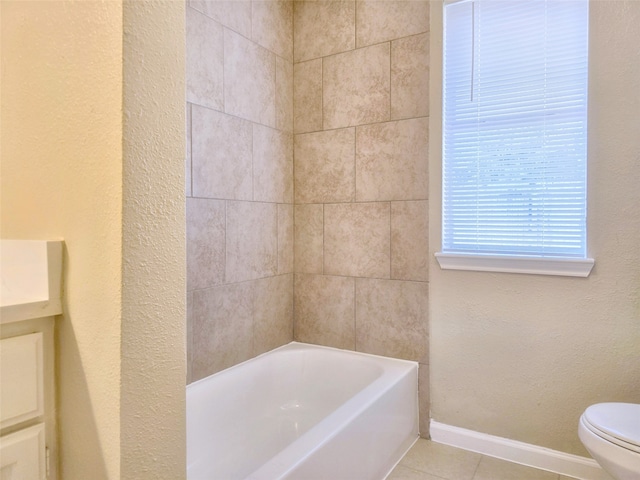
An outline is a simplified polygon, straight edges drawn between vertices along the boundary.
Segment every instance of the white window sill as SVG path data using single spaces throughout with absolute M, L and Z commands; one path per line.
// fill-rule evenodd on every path
M 441 268 L 445 270 L 459 270 L 516 273 L 580 277 L 588 277 L 594 265 L 594 260 L 589 258 L 585 259 L 548 257 L 513 256 L 449 253 L 437 252 L 435 256 Z

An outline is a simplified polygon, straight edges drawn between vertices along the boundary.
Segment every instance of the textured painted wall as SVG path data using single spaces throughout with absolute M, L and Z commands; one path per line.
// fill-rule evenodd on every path
M 432 418 L 440 422 L 568 452 L 587 455 L 577 436 L 577 420 L 589 404 L 606 401 L 640 402 L 640 257 L 637 250 L 640 243 L 640 191 L 636 185 L 640 174 L 640 52 L 637 47 L 640 42 L 640 3 L 633 1 L 599 2 L 590 2 L 589 184 L 588 215 L 589 255 L 595 258 L 595 267 L 588 279 L 472 272 L 441 271 L 431 255 L 430 284 Z M 440 126 L 432 122 L 430 240 L 432 255 L 440 247 Z M 441 3 L 432 2 L 432 118 L 440 118 Z
M 65 238 L 64 313 L 57 321 L 57 350 L 60 456 L 59 479 L 182 478 L 185 474 L 184 378 L 185 374 L 185 263 L 183 175 L 184 129 L 184 6 L 179 2 L 131 2 L 124 5 L 120 2 L 2 2 L 2 130 L 1 195 L 2 238 Z
M 119 478 L 140 480 L 161 478 L 180 479 L 186 475 L 186 429 L 184 380 L 186 375 L 186 309 L 184 173 L 185 7 L 183 2 L 168 1 L 125 1 L 123 10 L 124 26 L 123 70 L 123 146 L 122 293 L 121 356 L 120 451 L 121 465 Z
M 294 2 L 294 107 L 295 273 L 294 300 L 296 340 L 417 361 L 421 363 L 420 374 L 421 433 L 428 436 L 428 214 L 429 46 L 429 2 L 364 0 L 360 1 Z
M 186 191 L 187 201 L 188 382 L 202 378 L 290 341 L 293 336 L 293 67 L 293 10 L 292 1 L 189 1 L 187 7 L 187 59 L 186 63 L 187 113 Z
M 65 238 L 64 315 L 56 320 L 59 414 L 60 479 L 95 479 L 118 478 L 120 469 L 120 358 L 122 291 L 122 4 L 118 2 L 47 2 L 1 1 L 2 62 L 1 117 L 1 225 L 3 238 Z

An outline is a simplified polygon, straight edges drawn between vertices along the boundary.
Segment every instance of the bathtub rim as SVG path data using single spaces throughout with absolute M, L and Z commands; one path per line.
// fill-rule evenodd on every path
M 415 365 L 419 370 L 419 362 L 415 361 L 369 353 L 316 344 L 294 341 L 288 343 L 280 346 L 268 351 L 259 354 L 253 357 L 231 366 L 185 385 L 188 391 L 191 387 L 204 382 L 222 374 L 227 373 L 244 365 L 249 364 L 259 359 L 264 356 L 275 353 L 281 350 L 285 350 L 292 349 L 297 346 L 308 347 L 319 350 L 328 350 L 338 352 L 342 354 L 353 354 L 364 358 L 371 357 L 376 358 L 382 361 L 403 363 L 407 365 Z

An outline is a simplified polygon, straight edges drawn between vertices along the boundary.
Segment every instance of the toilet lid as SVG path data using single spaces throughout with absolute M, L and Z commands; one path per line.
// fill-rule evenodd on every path
M 602 403 L 588 407 L 584 413 L 584 417 L 587 422 L 598 430 L 613 438 L 632 445 L 633 446 L 640 446 L 640 404 L 618 403 Z

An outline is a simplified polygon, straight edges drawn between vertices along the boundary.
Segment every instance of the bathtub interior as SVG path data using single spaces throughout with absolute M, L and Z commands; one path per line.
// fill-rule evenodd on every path
M 351 411 L 360 409 L 378 387 L 376 383 L 389 373 L 385 367 L 359 354 L 292 342 L 285 346 L 187 386 L 187 445 L 188 475 L 190 479 L 246 478 L 283 452 L 300 437 L 305 437 L 302 443 L 298 442 L 284 457 L 290 457 L 295 450 L 309 450 L 312 443 L 327 435 L 317 424 L 334 428 L 337 421 L 336 410 L 343 410 L 342 417 L 352 415 Z M 350 410 L 344 410 L 344 405 L 349 405 Z

